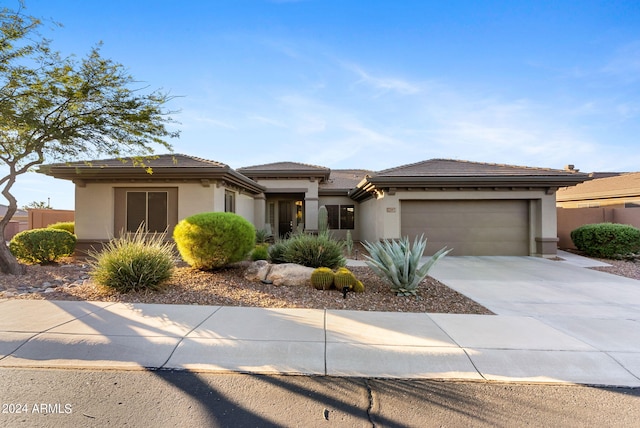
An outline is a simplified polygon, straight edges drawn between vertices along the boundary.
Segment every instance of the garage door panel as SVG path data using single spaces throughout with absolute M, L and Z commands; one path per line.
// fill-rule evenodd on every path
M 529 255 L 528 238 L 529 219 L 528 214 L 528 200 L 476 200 L 474 201 L 401 201 L 401 232 L 403 236 L 408 235 L 412 240 L 423 232 L 428 239 L 426 254 L 432 254 L 445 246 L 453 248 L 452 255 Z

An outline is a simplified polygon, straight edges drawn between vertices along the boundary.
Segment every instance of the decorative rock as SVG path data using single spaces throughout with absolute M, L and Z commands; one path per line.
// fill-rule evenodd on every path
M 57 292 L 56 291 L 56 289 L 54 288 L 48 288 L 44 290 L 45 295 L 47 293 Z
M 271 281 L 275 285 L 295 286 L 310 285 L 310 277 L 314 269 L 296 264 L 290 263 L 283 264 L 279 264 L 271 265 L 271 268 L 266 278 L 267 281 Z
M 41 286 L 41 288 L 46 289 L 53 287 L 54 287 L 51 283 L 47 281 L 48 282 L 43 282 Z
M 252 281 L 262 281 L 266 279 L 270 269 L 272 265 L 271 265 L 265 260 L 259 260 L 252 263 L 246 270 L 244 275 L 245 279 Z

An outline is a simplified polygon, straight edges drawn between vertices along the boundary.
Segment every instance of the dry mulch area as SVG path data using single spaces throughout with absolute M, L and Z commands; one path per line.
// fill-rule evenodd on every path
M 339 290 L 317 290 L 310 286 L 278 286 L 245 280 L 244 275 L 248 262 L 239 263 L 218 271 L 197 271 L 183 264 L 177 267 L 172 278 L 161 292 L 134 292 L 125 294 L 101 287 L 91 282 L 87 274 L 88 266 L 71 258 L 62 261 L 57 265 L 42 266 L 34 265 L 27 267 L 27 274 L 22 276 L 0 275 L 0 289 L 9 291 L 10 298 L 27 299 L 107 301 L 116 302 L 238 306 L 255 307 L 337 309 L 371 311 L 488 314 L 493 313 L 472 300 L 429 277 L 421 283 L 417 297 L 398 297 L 367 267 L 354 267 L 349 269 L 366 285 L 365 293 L 347 293 L 346 300 Z

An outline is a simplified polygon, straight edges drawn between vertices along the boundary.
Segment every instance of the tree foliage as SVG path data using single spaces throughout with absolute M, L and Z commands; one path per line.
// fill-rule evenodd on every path
M 80 59 L 73 56 L 65 56 L 51 49 L 51 42 L 37 33 L 42 21 L 25 13 L 22 1 L 18 10 L 0 9 L 0 163 L 8 173 L 0 179 L 1 194 L 9 201 L 9 209 L 0 223 L 1 233 L 17 208 L 17 201 L 10 191 L 18 176 L 49 160 L 62 161 L 97 158 L 100 154 L 112 157 L 134 156 L 140 159 L 153 154 L 155 147 L 171 149 L 168 139 L 178 135 L 177 131 L 168 130 L 167 125 L 173 122 L 165 105 L 171 98 L 169 94 L 159 91 L 148 91 L 126 71 L 122 65 L 100 55 L 100 45 L 91 49 L 88 55 Z M 22 269 L 4 247 L 0 245 L 0 269 L 6 273 L 21 273 Z

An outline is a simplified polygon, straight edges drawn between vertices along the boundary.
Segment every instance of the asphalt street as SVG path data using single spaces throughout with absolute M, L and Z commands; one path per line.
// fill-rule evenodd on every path
M 459 427 L 464 426 L 609 427 L 636 427 L 640 418 L 640 388 L 599 388 L 586 386 L 484 382 L 471 382 L 294 376 L 274 376 L 239 374 L 208 374 L 183 371 L 111 371 L 32 369 L 0 369 L 0 427 L 330 427 Z

